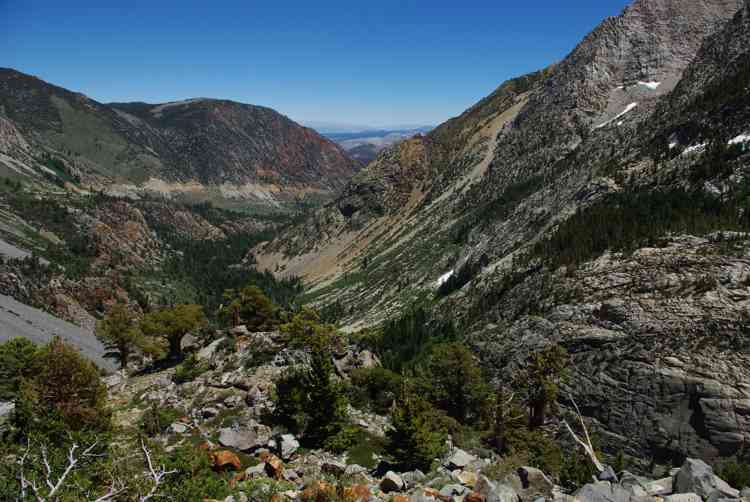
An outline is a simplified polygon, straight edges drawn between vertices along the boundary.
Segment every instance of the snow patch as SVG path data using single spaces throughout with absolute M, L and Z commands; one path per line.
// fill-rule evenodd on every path
M 679 144 L 677 141 L 673 141 L 669 143 L 668 148 L 671 150 L 679 146 Z
M 619 119 L 637 107 L 638 104 L 635 102 L 626 106 L 626 108 L 620 113 L 611 119 L 595 127 L 594 129 L 598 129 L 606 126 L 614 121 Z
M 701 152 L 702 151 L 706 148 L 707 144 L 708 143 L 700 143 L 702 144 L 693 145 L 688 147 L 683 151 L 681 155 L 689 155 L 695 153 Z
M 730 140 L 729 140 L 728 144 L 731 145 L 741 144 L 745 143 L 750 142 L 750 134 L 740 134 L 740 135 Z
M 651 81 L 648 82 L 640 81 L 639 80 L 638 85 L 645 87 L 651 90 L 656 90 L 661 84 L 661 82 Z
M 436 282 L 436 285 L 438 288 L 445 284 L 453 275 L 455 270 L 451 270 L 439 277 Z

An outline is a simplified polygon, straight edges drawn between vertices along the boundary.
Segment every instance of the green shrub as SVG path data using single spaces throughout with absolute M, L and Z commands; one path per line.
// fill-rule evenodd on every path
M 16 400 L 16 408 L 14 416 L 14 424 L 25 433 L 36 432 L 49 436 L 65 435 L 71 431 L 107 431 L 110 427 L 111 412 L 106 408 L 107 390 L 95 365 L 81 356 L 79 352 L 66 344 L 60 338 L 56 338 L 39 350 L 32 365 L 33 377 L 21 384 Z
M 577 450 L 571 454 L 566 455 L 562 463 L 560 470 L 559 479 L 560 485 L 570 492 L 577 490 L 584 485 L 592 482 L 597 472 L 594 466 L 588 457 Z
M 209 370 L 209 367 L 207 363 L 199 361 L 194 354 L 189 354 L 181 364 L 177 366 L 173 375 L 172 379 L 175 383 L 180 384 L 194 380 L 202 374 Z
M 392 427 L 386 432 L 387 449 L 393 460 L 399 467 L 405 470 L 421 469 L 428 472 L 433 461 L 444 453 L 447 435 L 441 426 L 440 413 L 431 406 L 429 402 L 405 390 L 395 404 L 391 417 Z
M 750 462 L 744 462 L 736 460 L 731 460 L 719 466 L 716 472 L 718 476 L 737 489 L 750 488 Z
M 38 355 L 38 347 L 32 342 L 23 338 L 14 338 L 4 343 L 0 344 L 0 400 L 10 400 L 15 399 L 19 392 L 21 383 L 24 379 L 30 379 L 33 375 L 33 365 Z
M 153 437 L 162 433 L 173 423 L 177 421 L 183 414 L 179 410 L 170 407 L 162 408 L 154 404 L 143 413 L 140 422 L 140 427 L 143 432 L 149 436 Z
M 354 405 L 363 408 L 368 408 L 378 414 L 387 414 L 403 382 L 403 377 L 392 371 L 382 367 L 358 368 L 350 373 L 351 384 L 349 388 L 350 395 Z

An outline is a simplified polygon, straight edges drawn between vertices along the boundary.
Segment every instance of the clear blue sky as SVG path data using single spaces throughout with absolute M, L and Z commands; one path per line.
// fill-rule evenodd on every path
M 226 98 L 275 108 L 299 121 L 322 121 L 383 126 L 399 124 L 437 124 L 457 114 L 487 94 L 507 78 L 538 69 L 564 57 L 580 39 L 606 16 L 619 14 L 628 0 L 578 0 L 494 1 L 456 0 L 293 1 L 96 0 L 0 0 L 0 66 L 12 67 L 102 101 L 131 101 L 161 102 L 198 96 Z

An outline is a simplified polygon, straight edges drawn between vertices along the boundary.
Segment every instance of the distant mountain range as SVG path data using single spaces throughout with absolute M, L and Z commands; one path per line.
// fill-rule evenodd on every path
M 343 149 L 311 129 L 302 126 L 269 108 L 224 100 L 201 98 L 158 104 L 136 103 L 99 103 L 81 94 L 64 89 L 12 69 L 0 69 L 0 154 L 0 176 L 22 177 L 41 183 L 51 181 L 72 183 L 83 189 L 105 190 L 120 194 L 135 194 L 144 190 L 181 198 L 239 200 L 275 207 L 300 198 L 328 199 L 349 180 L 359 166 Z
M 402 140 L 411 138 L 419 134 L 425 134 L 432 130 L 433 126 L 416 126 L 418 127 L 394 129 L 365 129 L 358 131 L 339 131 L 321 132 L 321 134 L 343 147 L 352 158 L 365 164 L 367 164 L 376 158 L 379 153 L 383 150 Z

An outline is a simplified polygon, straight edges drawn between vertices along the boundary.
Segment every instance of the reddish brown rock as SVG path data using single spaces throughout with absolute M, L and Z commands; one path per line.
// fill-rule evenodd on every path
M 241 461 L 235 453 L 225 450 L 209 453 L 215 470 L 220 471 L 232 470 L 239 471 L 242 469 Z

